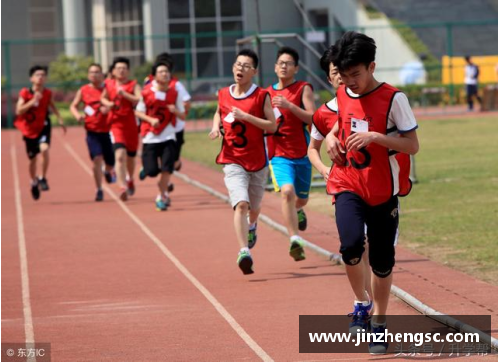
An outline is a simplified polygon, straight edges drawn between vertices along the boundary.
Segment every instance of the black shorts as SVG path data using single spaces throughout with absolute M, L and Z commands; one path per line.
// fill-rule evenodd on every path
M 155 177 L 161 172 L 166 172 L 173 173 L 175 159 L 174 161 L 175 151 L 175 140 L 170 140 L 168 141 L 159 143 L 143 144 L 142 159 L 143 168 L 145 173 L 148 177 Z
M 382 277 L 389 276 L 395 263 L 395 246 L 397 242 L 399 218 L 399 204 L 397 196 L 393 196 L 390 200 L 383 204 L 375 206 L 371 206 L 367 204 L 357 195 L 347 192 L 335 196 L 336 217 L 336 221 L 341 244 L 340 250 L 344 262 L 349 265 L 355 265 L 359 263 L 364 252 L 365 232 L 365 223 L 367 230 L 367 235 L 369 246 L 369 261 L 373 271 L 377 276 Z
M 175 152 L 175 161 L 177 161 L 180 159 L 181 149 L 185 141 L 184 140 L 184 130 L 181 131 L 176 133 Z
M 112 144 L 113 152 L 119 149 L 126 149 L 127 156 L 130 157 L 136 157 L 137 153 L 137 151 L 129 151 L 124 143 L 114 143 Z
M 92 160 L 98 156 L 102 156 L 106 165 L 110 166 L 114 166 L 115 160 L 113 149 L 110 136 L 108 132 L 95 132 L 87 130 L 87 135 L 86 139 L 90 157 Z
M 51 125 L 50 120 L 46 120 L 45 125 L 38 137 L 32 139 L 32 138 L 23 137 L 24 142 L 25 140 L 27 154 L 30 160 L 31 159 L 35 158 L 38 153 L 40 153 L 40 143 L 46 143 L 50 146 L 51 138 Z

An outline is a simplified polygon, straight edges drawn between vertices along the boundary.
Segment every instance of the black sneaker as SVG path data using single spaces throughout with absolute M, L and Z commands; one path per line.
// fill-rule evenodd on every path
M 98 202 L 103 201 L 104 197 L 103 191 L 102 190 L 98 190 L 96 194 L 95 201 Z
M 116 177 L 114 173 L 115 172 L 112 172 L 104 171 L 104 175 L 105 181 L 109 184 L 115 183 L 116 181 Z
M 39 185 L 38 183 L 36 184 L 31 186 L 31 193 L 34 200 L 38 200 L 40 198 L 40 194 Z
M 40 189 L 43 191 L 47 191 L 49 190 L 49 186 L 46 178 L 40 178 L 38 184 L 39 182 Z
M 168 189 L 167 189 L 169 193 L 174 191 L 174 185 L 175 184 L 171 183 L 168 185 Z
M 139 180 L 141 181 L 145 180 L 147 176 L 144 170 L 144 168 L 141 168 L 140 172 L 139 173 Z
M 248 252 L 244 251 L 240 251 L 238 255 L 237 262 L 238 265 L 244 275 L 252 274 L 254 273 L 253 268 L 253 261 L 251 256 Z
M 307 228 L 307 218 L 305 212 L 302 210 L 304 209 L 301 209 L 297 211 L 298 221 L 298 229 L 301 231 L 305 231 Z

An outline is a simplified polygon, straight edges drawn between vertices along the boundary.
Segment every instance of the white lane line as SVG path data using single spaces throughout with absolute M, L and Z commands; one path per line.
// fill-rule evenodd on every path
M 223 306 L 189 271 L 170 251 L 156 236 L 128 207 L 125 203 L 120 200 L 118 196 L 114 193 L 110 187 L 103 185 L 104 190 L 113 198 L 122 209 L 139 227 L 194 286 L 198 289 L 235 331 L 240 337 L 263 361 L 269 362 L 274 361 L 252 338 L 231 315 Z M 86 172 L 89 176 L 94 177 L 90 168 L 79 156 L 67 142 L 63 141 L 62 142 L 67 150 Z
M 17 157 L 13 133 L 11 136 L 11 159 L 13 172 L 15 204 L 18 230 L 18 238 L 20 262 L 22 293 L 23 310 L 24 318 L 25 340 L 27 348 L 33 348 L 35 339 L 34 334 L 30 296 L 29 279 L 26 244 L 21 197 L 20 185 L 17 162 Z M 31 357 L 27 360 L 31 362 L 36 360 L 36 358 Z
M 489 344 L 494 348 L 498 350 L 498 340 L 488 334 L 447 315 L 430 307 L 400 288 L 393 284 L 391 287 L 391 293 L 401 300 L 409 305 L 421 313 L 439 322 L 464 333 L 478 333 L 481 341 Z M 229 197 L 217 191 L 211 187 L 200 182 L 182 173 L 175 172 L 175 175 L 186 183 L 193 185 L 230 204 Z M 303 239 L 306 247 L 323 257 L 325 257 L 335 264 L 344 264 L 340 255 L 322 248 L 310 241 Z M 258 218 L 273 228 L 288 236 L 287 230 L 285 226 L 278 223 L 265 214 L 261 213 Z

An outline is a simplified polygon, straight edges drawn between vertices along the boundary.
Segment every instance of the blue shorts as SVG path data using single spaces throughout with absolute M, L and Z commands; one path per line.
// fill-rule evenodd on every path
M 307 199 L 309 196 L 312 174 L 312 167 L 308 158 L 306 157 L 299 159 L 289 159 L 282 157 L 274 157 L 270 163 L 271 174 L 275 190 L 278 191 L 285 185 L 290 184 L 294 186 L 297 197 L 303 199 Z
M 111 139 L 109 133 L 103 133 L 97 132 L 87 131 L 87 135 L 86 139 L 91 160 L 98 156 L 103 156 L 104 161 L 106 165 L 110 166 L 114 166 L 115 160 Z

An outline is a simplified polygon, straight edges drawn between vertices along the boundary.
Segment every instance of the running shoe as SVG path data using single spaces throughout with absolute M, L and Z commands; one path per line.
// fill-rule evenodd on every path
M 110 171 L 104 171 L 104 175 L 105 181 L 109 184 L 115 183 L 116 181 L 116 176 L 114 172 L 115 171 L 108 172 Z
M 174 184 L 172 183 L 171 182 L 168 186 L 168 192 L 173 192 L 174 190 Z
M 49 190 L 49 186 L 46 178 L 40 178 L 38 183 L 39 183 L 40 190 L 44 191 L 48 191 Z
M 171 205 L 171 199 L 167 194 L 165 195 L 164 196 L 164 201 L 167 207 L 170 207 Z
M 305 231 L 307 228 L 307 218 L 305 213 L 303 209 L 301 209 L 297 211 L 298 221 L 298 229 L 302 231 Z
M 127 201 L 128 199 L 128 190 L 124 188 L 123 188 L 120 193 L 119 197 L 121 201 Z
M 139 173 L 139 180 L 142 181 L 146 179 L 146 174 L 144 170 L 144 168 L 141 168 L 140 172 Z
M 372 342 L 370 343 L 369 344 L 369 353 L 372 355 L 381 355 L 386 354 L 388 347 L 389 344 L 386 342 Z M 380 332 L 383 335 L 385 335 L 386 326 L 385 324 L 380 326 L 375 327 L 372 323 L 371 328 L 371 333 L 373 333 L 377 335 L 378 336 Z
M 156 209 L 158 211 L 165 211 L 167 210 L 167 206 L 163 198 L 158 198 L 155 203 Z
M 95 196 L 95 201 L 98 202 L 103 201 L 104 197 L 103 191 L 101 190 L 97 190 L 96 197 Z
M 349 332 L 351 335 L 355 335 L 359 333 L 363 333 L 368 332 L 370 320 L 371 316 L 370 315 L 371 310 L 373 306 L 373 302 L 370 301 L 369 305 L 365 306 L 361 303 L 356 303 L 353 312 L 347 315 L 352 318 L 351 322 L 349 324 Z
M 31 189 L 31 193 L 34 200 L 38 200 L 40 197 L 40 191 L 38 181 L 36 184 L 32 184 Z
M 290 247 L 289 254 L 295 261 L 300 261 L 306 259 L 304 249 L 304 244 L 302 239 L 298 239 L 298 240 L 291 241 Z
M 248 248 L 251 249 L 254 247 L 257 241 L 257 223 L 253 229 L 249 229 L 248 236 Z
M 127 191 L 129 196 L 133 196 L 135 193 L 135 188 L 134 181 L 131 179 L 127 181 L 127 187 L 128 187 Z
M 180 160 L 179 162 L 175 167 L 175 171 L 180 171 L 182 167 L 182 163 Z
M 249 252 L 245 251 L 240 251 L 238 255 L 237 262 L 237 263 L 239 267 L 242 271 L 244 275 L 246 275 L 254 273 L 253 268 L 253 261 L 251 256 Z

